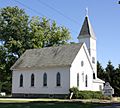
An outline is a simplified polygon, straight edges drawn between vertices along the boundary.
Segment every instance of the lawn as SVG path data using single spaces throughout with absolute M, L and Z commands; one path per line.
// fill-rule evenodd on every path
M 101 102 L 101 100 L 73 100 L 57 99 L 42 99 L 38 98 L 34 99 L 20 98 L 0 98 L 0 108 L 96 108 L 96 107 L 109 105 L 112 103 L 108 102 L 104 102 L 106 103 Z
M 41 103 L 37 102 L 32 102 L 34 103 L 5 103 L 7 104 L 3 103 L 0 103 L 0 108 L 96 108 L 98 106 L 103 106 L 99 104 L 87 103 L 72 102 L 66 103 L 60 102 L 56 103 L 58 102 L 52 102 L 48 103 L 48 102 Z

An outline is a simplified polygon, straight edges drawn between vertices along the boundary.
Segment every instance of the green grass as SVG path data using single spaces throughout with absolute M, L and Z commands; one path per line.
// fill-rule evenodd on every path
M 34 103 L 9 103 L 3 104 L 5 103 L 0 103 L 0 108 L 96 108 L 98 106 L 102 106 L 99 104 L 85 103 L 81 103 L 75 102 L 71 103 L 73 102 L 67 103 L 60 102 L 58 103 L 51 102 L 53 103 L 49 102 L 51 103 L 44 102 L 46 103 L 32 102 Z
M 65 100 L 63 99 L 38 99 L 40 98 L 36 99 L 29 99 L 25 98 L 27 99 L 22 98 L 24 99 L 16 98 L 0 98 L 0 103 L 24 103 L 37 102 L 63 102 Z
M 103 106 L 110 105 L 110 103 L 104 103 L 106 104 L 101 103 L 101 100 L 73 100 L 57 99 L 43 99 L 39 98 L 33 99 L 21 98 L 23 99 L 19 98 L 0 98 L 0 108 L 95 108 L 99 106 Z

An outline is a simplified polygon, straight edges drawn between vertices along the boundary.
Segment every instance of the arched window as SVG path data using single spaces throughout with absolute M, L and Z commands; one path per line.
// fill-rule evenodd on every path
M 92 63 L 96 64 L 95 63 L 95 57 L 92 57 Z
M 23 75 L 21 73 L 20 78 L 20 87 L 23 87 Z
M 93 73 L 93 79 L 95 79 L 95 73 Z
M 86 74 L 85 79 L 85 87 L 88 87 L 88 76 Z
M 102 91 L 102 85 L 99 85 L 99 90 Z
M 84 83 L 84 71 L 82 74 L 82 80 Z
M 77 73 L 77 87 L 79 87 L 79 73 Z
M 34 87 L 34 74 L 32 74 L 31 77 L 31 87 Z
M 43 75 L 43 86 L 47 86 L 47 74 L 45 72 Z
M 59 71 L 56 76 L 56 86 L 61 86 L 61 77 Z

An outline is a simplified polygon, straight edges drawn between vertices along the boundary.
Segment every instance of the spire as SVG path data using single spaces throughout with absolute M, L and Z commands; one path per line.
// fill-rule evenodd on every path
M 84 20 L 84 22 L 82 26 L 81 30 L 79 34 L 78 39 L 81 37 L 87 37 L 85 36 L 89 37 L 87 36 L 94 38 L 95 38 L 95 35 L 92 27 L 89 20 L 88 13 L 88 9 L 86 7 L 86 16 Z

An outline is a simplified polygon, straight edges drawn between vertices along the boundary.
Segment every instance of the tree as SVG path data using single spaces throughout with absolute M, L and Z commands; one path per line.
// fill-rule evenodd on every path
M 30 24 L 31 34 L 30 32 L 32 43 L 31 41 L 32 47 L 33 48 L 39 48 L 53 46 L 57 46 L 68 43 L 67 41 L 71 38 L 70 35 L 70 33 L 67 28 L 63 27 L 58 27 L 55 21 L 50 22 L 50 20 L 49 20 L 44 17 L 41 19 L 38 18 L 40 17 L 33 17 L 31 21 L 30 20 Z
M 114 93 L 115 96 L 120 96 L 120 65 L 118 65 L 118 66 L 115 70 L 114 76 L 112 76 L 113 78 L 113 85 L 114 91 L 115 95 Z
M 9 62 L 9 56 L 7 52 L 7 50 L 4 46 L 0 46 L 0 91 L 3 91 L 8 93 L 12 92 L 9 90 L 12 90 L 7 88 L 10 87 L 11 89 L 11 72 L 9 71 L 10 63 L 13 61 Z
M 105 71 L 99 62 L 97 62 L 97 67 L 98 77 L 102 79 L 106 82 L 109 82 L 110 84 L 114 89 L 114 96 L 120 96 L 120 65 L 117 66 L 119 67 L 115 68 L 114 67 L 111 62 L 112 61 L 108 61 L 107 68 L 106 66 Z
M 104 70 L 102 66 L 98 60 L 97 63 L 97 74 L 99 78 L 105 81 L 105 75 L 106 75 Z
M 2 43 L 0 46 L 0 82 L 2 92 L 3 90 L 9 93 L 10 92 L 11 82 L 11 72 L 10 68 L 21 55 L 26 49 L 37 48 L 47 47 L 52 46 L 57 46 L 62 44 L 66 44 L 70 38 L 70 33 L 67 28 L 63 27 L 58 27 L 55 21 L 52 21 L 52 22 L 46 18 L 39 19 L 41 18 L 37 17 L 33 17 L 31 20 L 29 17 L 25 12 L 23 9 L 19 9 L 18 7 L 7 7 L 5 8 L 0 9 L 0 42 Z
M 4 48 L 5 46 L 8 50 L 8 53 L 15 55 L 16 55 L 19 57 L 26 49 L 35 48 L 49 47 L 50 46 L 57 45 L 66 44 L 67 42 L 70 38 L 70 33 L 67 28 L 63 27 L 63 26 L 61 27 L 57 26 L 56 22 L 55 21 L 51 22 L 47 18 L 43 18 L 41 19 L 38 17 L 34 17 L 31 19 L 29 19 L 29 16 L 23 11 L 25 10 L 20 9 L 17 7 L 5 7 L 7 8 L 2 8 L 0 11 L 0 26 L 1 24 L 0 31 L 0 42 L 1 40 L 4 44 Z
M 0 40 L 2 44 L 0 48 L 0 61 L 0 73 L 2 78 L 1 79 L 1 90 L 6 92 L 9 93 L 11 89 L 8 87 L 11 87 L 11 73 L 10 68 L 21 54 L 22 54 L 24 50 L 25 52 L 25 48 L 23 51 L 23 46 L 27 36 L 28 36 L 28 19 L 29 17 L 25 14 L 24 10 L 20 9 L 17 7 L 8 7 L 0 9 Z
M 5 71 L 6 73 L 5 68 L 5 59 L 4 59 L 6 55 L 6 52 L 4 48 L 2 47 L 4 46 L 0 46 L 0 93 L 2 88 L 2 87 L 4 79 L 6 78 L 4 78 L 5 76 Z
M 114 66 L 113 66 L 111 61 L 108 61 L 108 62 L 107 66 L 105 70 L 106 70 L 106 82 L 109 82 L 112 87 L 114 86 L 113 80 L 114 74 L 115 76 L 115 71 Z
M 25 12 L 23 11 L 25 10 L 20 9 L 17 7 L 5 7 L 7 8 L 2 8 L 0 11 L 0 26 L 1 24 L 0 31 L 0 41 L 2 41 L 3 42 L 5 47 L 8 49 L 8 53 L 14 54 L 20 56 L 23 52 L 24 51 L 23 46 L 23 44 L 25 48 L 27 46 L 23 43 L 27 44 L 27 40 L 29 33 L 28 34 L 29 30 L 28 23 L 29 19 L 28 14 L 27 16 Z

